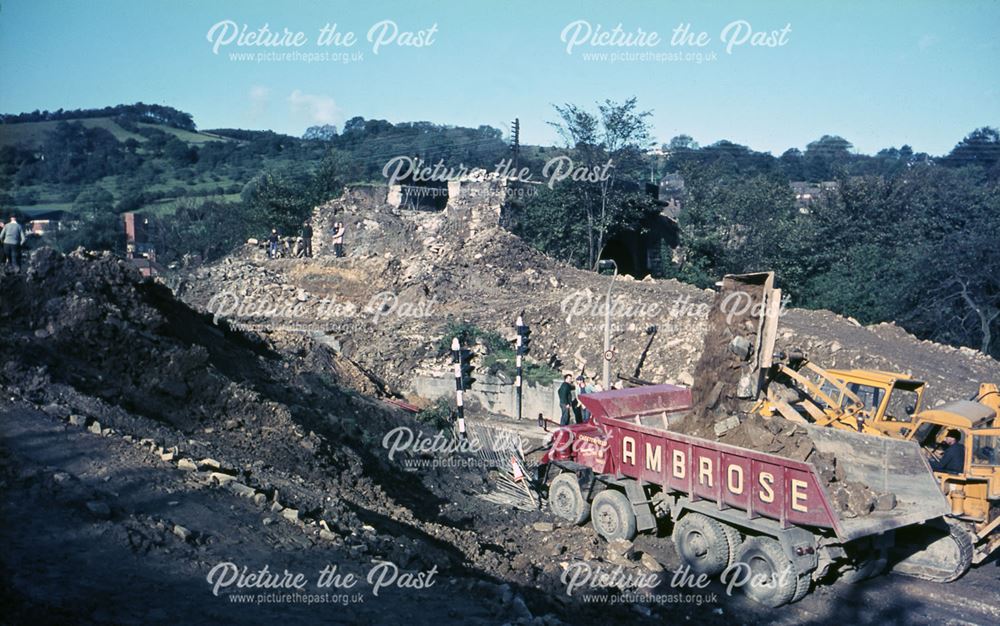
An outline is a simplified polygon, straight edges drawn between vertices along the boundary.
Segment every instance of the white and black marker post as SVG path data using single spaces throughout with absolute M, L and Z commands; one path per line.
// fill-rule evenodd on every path
M 466 434 L 464 414 L 463 396 L 464 388 L 463 381 L 462 352 L 459 339 L 454 336 L 451 347 L 454 367 L 456 390 L 456 400 L 458 427 L 459 435 L 464 438 Z
M 518 316 L 516 322 L 517 337 L 516 342 L 516 380 L 515 378 L 517 410 L 516 411 L 518 420 L 522 419 L 522 398 L 523 372 L 522 368 L 523 362 L 523 355 L 527 354 L 529 350 L 530 334 L 530 329 L 523 321 L 523 311 Z
M 523 326 L 523 317 L 519 315 L 516 321 L 517 336 L 516 339 L 516 376 L 515 380 L 516 394 L 516 416 L 519 421 L 522 419 L 522 339 L 521 330 Z

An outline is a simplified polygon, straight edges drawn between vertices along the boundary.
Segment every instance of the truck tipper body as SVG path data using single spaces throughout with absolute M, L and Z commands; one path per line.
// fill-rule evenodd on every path
M 818 451 L 834 455 L 846 472 L 846 478 L 895 497 L 894 508 L 849 518 L 834 505 L 828 486 L 811 463 L 697 437 L 671 430 L 691 408 L 691 390 L 669 384 L 582 395 L 581 400 L 593 417 L 586 423 L 564 427 L 554 433 L 551 448 L 542 460 L 542 478 L 549 486 L 549 502 L 552 513 L 581 524 L 590 516 L 596 531 L 607 539 L 631 539 L 639 532 L 655 532 L 668 520 L 673 523 L 673 537 L 682 558 L 696 572 L 714 575 L 733 567 L 747 567 L 769 584 L 750 584 L 745 590 L 753 599 L 774 606 L 797 600 L 807 593 L 812 582 L 835 568 L 847 578 L 860 580 L 887 567 L 897 532 L 917 525 L 940 524 L 939 532 L 947 535 L 949 528 L 941 522 L 950 510 L 926 462 L 913 442 L 870 437 L 842 430 L 805 427 Z M 916 568 L 937 566 L 920 545 L 898 560 Z

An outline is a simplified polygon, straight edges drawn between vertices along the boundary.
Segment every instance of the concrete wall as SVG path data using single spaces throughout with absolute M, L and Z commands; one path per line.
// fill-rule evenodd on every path
M 497 377 L 475 374 L 476 380 L 472 390 L 465 392 L 465 406 L 471 411 L 478 409 L 512 417 L 516 417 L 516 391 L 512 382 Z M 527 419 L 535 419 L 541 412 L 547 419 L 559 421 L 559 412 L 557 392 L 559 380 L 549 385 L 525 385 L 523 389 L 522 408 L 522 416 Z M 411 392 L 428 399 L 435 399 L 442 396 L 454 397 L 455 383 L 454 378 L 438 378 L 427 376 L 418 376 L 412 381 Z

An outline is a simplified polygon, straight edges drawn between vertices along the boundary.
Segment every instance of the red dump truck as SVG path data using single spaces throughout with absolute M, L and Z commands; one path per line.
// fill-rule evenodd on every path
M 640 532 L 656 532 L 671 520 L 677 552 L 694 572 L 713 576 L 739 567 L 753 574 L 743 591 L 754 600 L 773 607 L 799 600 L 808 592 L 812 583 L 834 571 L 854 581 L 876 574 L 892 562 L 898 570 L 947 580 L 960 559 L 944 519 L 950 509 L 918 447 L 911 442 L 869 437 L 842 430 L 807 427 L 818 451 L 835 455 L 848 480 L 861 482 L 874 490 L 895 494 L 895 508 L 847 519 L 834 508 L 826 486 L 813 464 L 677 433 L 670 427 L 691 408 L 691 390 L 671 384 L 587 394 L 580 399 L 593 415 L 587 423 L 559 428 L 541 463 L 539 478 L 546 488 L 550 512 L 580 525 L 590 519 L 595 530 L 607 540 L 632 539 Z

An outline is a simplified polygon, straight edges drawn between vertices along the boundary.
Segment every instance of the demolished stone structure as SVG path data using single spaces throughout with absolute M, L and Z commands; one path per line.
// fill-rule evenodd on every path
M 212 265 L 200 267 L 176 282 L 176 292 L 187 302 L 247 328 L 271 333 L 288 332 L 318 337 L 393 392 L 404 395 L 418 377 L 449 379 L 449 361 L 437 348 L 452 324 L 461 322 L 514 340 L 513 322 L 522 310 L 533 331 L 529 362 L 550 365 L 555 372 L 597 374 L 602 367 L 604 303 L 609 277 L 570 267 L 535 250 L 498 225 L 502 209 L 500 190 L 460 184 L 459 193 L 442 211 L 410 211 L 391 205 L 387 186 L 350 186 L 341 197 L 317 207 L 313 213 L 315 258 L 266 260 L 263 250 L 249 246 Z M 972 351 L 919 341 L 890 323 L 867 327 L 828 312 L 790 309 L 780 317 L 777 348 L 798 347 L 829 368 L 865 367 L 907 372 L 930 383 L 929 404 L 970 394 L 981 381 L 997 378 L 996 362 Z M 670 280 L 641 279 L 619 275 L 613 288 L 611 338 L 613 348 L 612 376 L 621 374 L 651 381 L 692 385 L 713 292 Z M 346 223 L 345 258 L 333 258 L 328 234 L 333 221 Z M 954 359 L 961 359 L 969 374 L 956 380 Z M 659 328 L 651 343 L 646 331 L 652 324 Z

